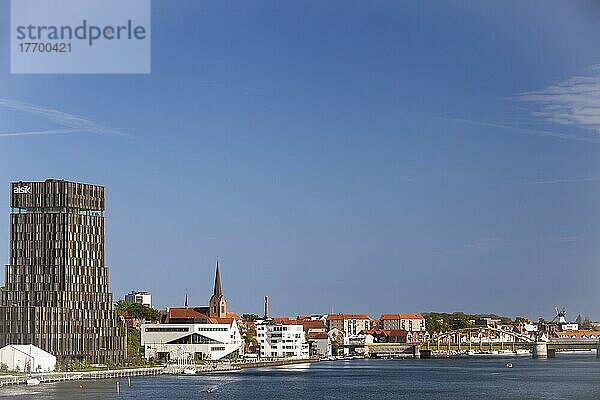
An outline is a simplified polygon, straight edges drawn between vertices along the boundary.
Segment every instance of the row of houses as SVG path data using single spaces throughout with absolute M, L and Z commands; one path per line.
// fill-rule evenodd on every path
M 180 308 L 169 308 L 161 322 L 141 325 L 141 341 L 144 351 L 144 356 L 149 359 L 176 360 L 217 360 L 243 356 L 269 358 L 294 358 L 323 357 L 346 354 L 353 347 L 373 343 L 414 343 L 429 340 L 429 334 L 425 329 L 425 320 L 420 314 L 384 314 L 377 320 L 372 320 L 367 314 L 337 314 L 305 316 L 299 316 L 294 319 L 265 317 L 254 320 L 244 320 L 234 313 L 227 312 L 223 315 L 211 316 L 209 311 L 204 307 L 184 307 Z
M 190 362 L 201 360 L 235 359 L 241 356 L 251 356 L 265 358 L 307 358 L 311 356 L 325 357 L 340 354 L 347 354 L 349 349 L 372 343 L 414 343 L 429 339 L 424 318 L 421 314 L 382 314 L 376 321 L 365 314 L 334 314 L 299 316 L 294 319 L 286 318 L 270 318 L 268 310 L 268 297 L 265 297 L 265 312 L 262 318 L 240 318 L 237 314 L 227 311 L 227 302 L 222 292 L 219 268 L 217 261 L 214 290 L 207 306 L 189 307 L 186 299 L 185 306 L 168 308 L 160 320 L 153 323 L 144 323 L 139 326 L 144 358 Z
M 430 335 L 425 328 L 425 319 L 420 314 L 383 314 L 378 320 L 374 320 L 365 314 L 327 314 L 323 315 L 299 316 L 295 319 L 285 318 L 264 318 L 248 324 L 246 329 L 251 331 L 256 330 L 256 347 L 250 346 L 246 351 L 265 357 L 327 357 L 337 355 L 346 355 L 360 347 L 375 343 L 415 343 L 430 339 Z M 293 336 L 286 334 L 294 332 Z

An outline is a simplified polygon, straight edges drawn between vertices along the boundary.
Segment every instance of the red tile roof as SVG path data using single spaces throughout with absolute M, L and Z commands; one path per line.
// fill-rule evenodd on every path
M 346 320 L 353 319 L 366 320 L 370 320 L 369 316 L 365 314 L 331 314 L 327 316 L 327 320 Z
M 232 318 L 236 320 L 241 320 L 241 317 L 235 313 L 233 312 L 227 312 L 226 317 L 227 318 Z
M 197 311 L 193 308 L 189 308 L 181 307 L 183 308 L 176 307 L 178 308 L 169 308 L 167 314 L 167 321 L 170 319 L 207 319 L 208 317 L 204 314 Z
M 321 320 L 303 320 L 301 322 L 305 331 L 311 329 L 324 329 L 325 327 L 325 321 Z
M 387 336 L 392 337 L 406 337 L 408 333 L 406 330 L 389 330 L 387 334 Z
M 600 337 L 600 331 L 582 330 L 578 330 L 580 331 L 566 331 L 556 332 L 557 337 L 589 337 L 593 336 L 596 337 Z
M 328 339 L 328 334 L 325 332 L 310 332 L 308 335 L 308 339 Z
M 421 320 L 425 318 L 421 315 L 417 314 L 382 314 L 380 318 L 380 320 L 395 320 L 406 319 Z
M 227 324 L 231 325 L 234 321 L 234 318 L 218 318 L 212 317 L 208 319 L 208 323 L 211 324 Z
M 368 334 L 372 335 L 376 334 L 378 335 L 382 334 L 389 335 L 389 334 L 391 331 L 389 330 L 377 329 L 370 329 L 366 330 L 362 330 L 358 333 L 363 334 Z

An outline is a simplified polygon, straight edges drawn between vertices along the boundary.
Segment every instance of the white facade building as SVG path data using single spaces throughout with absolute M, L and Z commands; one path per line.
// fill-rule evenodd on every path
M 141 344 L 144 349 L 144 356 L 148 359 L 184 360 L 203 359 L 218 360 L 225 357 L 234 357 L 239 355 L 242 350 L 242 339 L 236 321 L 232 318 L 222 318 L 217 323 L 167 324 L 141 324 Z
M 56 360 L 55 356 L 31 344 L 29 345 L 8 345 L 0 349 L 0 364 L 4 364 L 9 371 L 31 372 L 50 372 L 55 370 Z
M 124 299 L 126 302 L 131 304 L 138 303 L 148 307 L 152 307 L 152 297 L 150 293 L 143 291 L 137 292 L 139 291 L 131 291 L 130 293 L 125 295 L 125 299 Z
M 561 330 L 564 331 L 578 331 L 579 329 L 579 325 L 576 323 L 567 323 L 561 325 Z
M 303 327 L 302 323 L 275 323 L 271 320 L 257 321 L 256 327 L 257 331 L 257 339 L 260 345 L 260 357 L 286 358 L 309 358 L 309 346 L 305 338 Z

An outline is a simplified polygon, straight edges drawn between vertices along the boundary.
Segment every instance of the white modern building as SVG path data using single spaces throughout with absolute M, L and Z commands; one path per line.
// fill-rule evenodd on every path
M 131 304 L 138 303 L 148 307 L 152 307 L 152 298 L 151 294 L 145 291 L 131 291 L 130 293 L 125 295 L 125 301 Z
M 205 323 L 179 324 L 141 324 L 141 344 L 144 349 L 144 355 L 146 359 L 163 359 L 169 361 L 189 361 L 194 359 L 217 360 L 224 358 L 237 357 L 242 350 L 242 340 L 237 323 L 234 318 L 211 318 Z
M 275 323 L 272 319 L 257 321 L 256 327 L 257 331 L 257 339 L 260 345 L 260 356 L 272 358 L 309 358 L 309 346 L 305 338 L 303 326 L 300 322 L 294 323 L 289 322 L 285 323 Z
M 0 349 L 0 365 L 5 366 L 9 371 L 32 372 L 50 372 L 55 370 L 56 360 L 55 356 L 33 345 L 29 344 L 30 345 L 8 345 Z
M 217 262 L 213 294 L 210 298 L 208 306 L 196 307 L 188 307 L 186 294 L 185 307 L 174 307 L 168 308 L 161 324 L 144 324 L 140 325 L 141 333 L 141 344 L 144 349 L 144 356 L 148 359 L 159 359 L 168 361 L 189 362 L 202 359 L 207 360 L 217 360 L 225 358 L 237 358 L 243 351 L 243 342 L 238 325 L 238 316 L 234 313 L 227 312 L 227 303 L 221 289 L 220 270 L 218 260 Z

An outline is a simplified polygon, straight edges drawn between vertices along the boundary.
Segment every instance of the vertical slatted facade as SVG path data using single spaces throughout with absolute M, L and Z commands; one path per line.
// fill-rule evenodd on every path
M 112 295 L 108 289 L 108 270 L 104 262 L 104 188 L 100 186 L 55 180 L 48 180 L 44 182 L 20 182 L 11 184 L 10 245 L 9 261 L 5 271 L 5 285 L 1 290 L 0 323 L 0 346 L 11 344 L 33 344 L 59 357 L 72 357 L 86 360 L 93 363 L 117 362 L 125 358 L 125 338 L 120 333 L 112 303 Z

